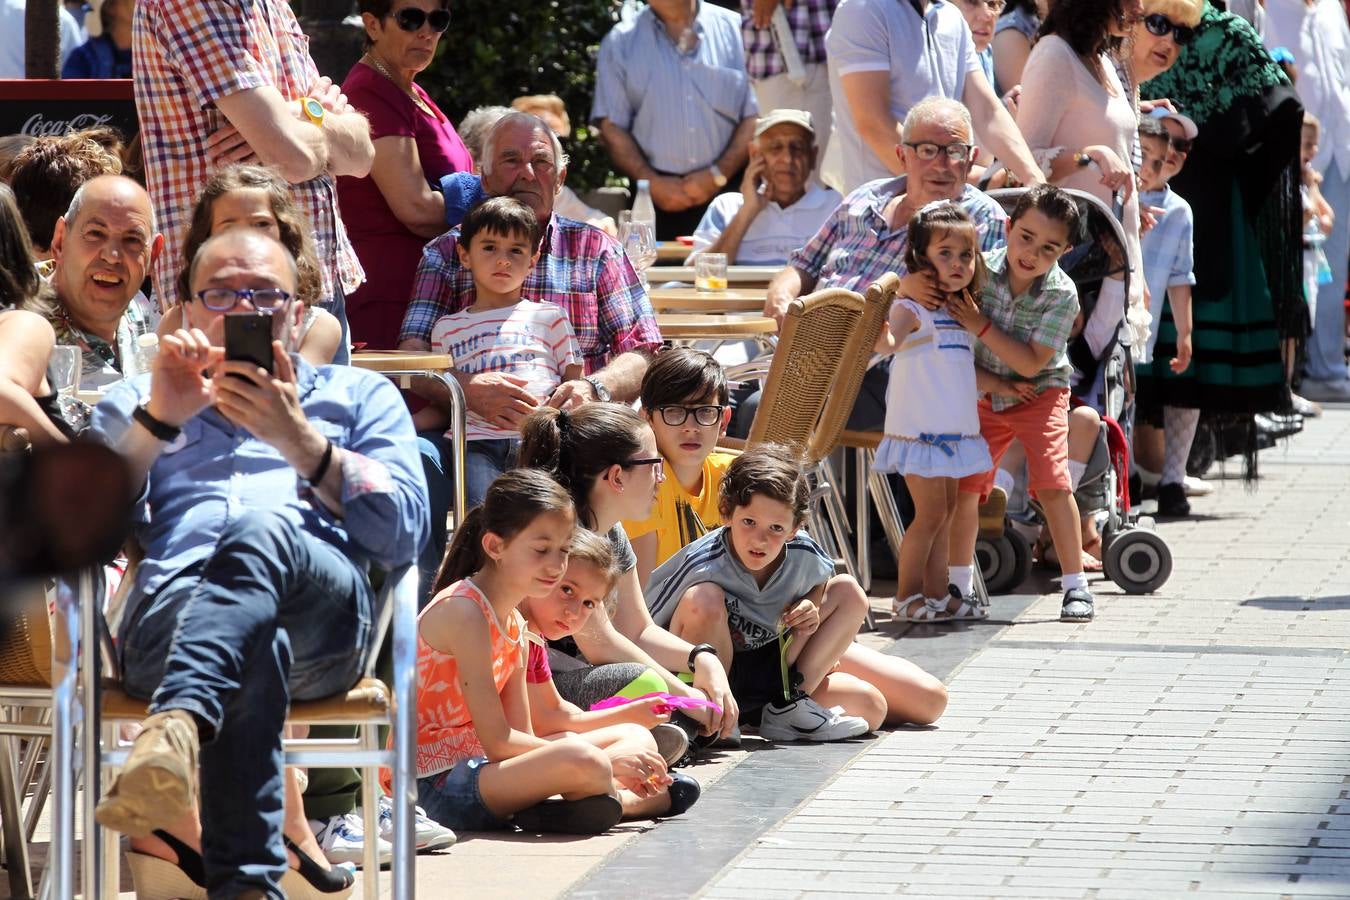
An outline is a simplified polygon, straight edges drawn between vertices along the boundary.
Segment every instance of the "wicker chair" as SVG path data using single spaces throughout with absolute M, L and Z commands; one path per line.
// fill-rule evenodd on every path
M 0 724 L 0 734 L 50 735 L 49 761 L 52 785 L 51 850 L 41 892 L 43 897 L 72 898 L 77 892 L 75 865 L 76 790 L 83 784 L 80 819 L 85 823 L 80 892 L 87 898 L 117 897 L 120 844 L 94 825 L 93 807 L 129 751 L 119 744 L 117 722 L 142 720 L 147 714 L 146 702 L 126 695 L 115 678 L 111 642 L 101 614 L 102 572 L 85 570 L 74 585 L 63 584 L 57 591 L 54 632 L 48 625 L 45 604 L 25 618 L 26 626 L 9 639 L 15 647 L 23 647 L 32 663 L 29 672 L 14 674 L 40 683 L 0 687 L 0 703 L 50 708 L 51 725 Z M 388 577 L 378 597 L 374 647 L 392 632 L 394 675 L 392 689 L 373 676 L 378 654 L 372 652 L 364 676 L 344 695 L 292 705 L 287 723 L 359 725 L 361 735 L 355 740 L 288 739 L 285 743 L 285 764 L 310 767 L 355 766 L 363 769 L 365 824 L 369 834 L 377 833 L 376 779 L 379 767 L 388 766 L 394 773 L 393 897 L 399 900 L 413 897 L 415 854 L 413 827 L 415 730 L 416 568 L 407 565 Z M 363 880 L 365 897 L 374 900 L 380 888 L 374 842 L 368 842 Z M 5 815 L 5 841 L 10 848 L 10 803 L 21 798 L 0 775 L 0 815 Z M 377 741 L 381 726 L 392 727 L 393 748 L 383 749 Z M 15 856 L 10 852 L 10 879 L 14 896 L 31 896 L 15 888 Z

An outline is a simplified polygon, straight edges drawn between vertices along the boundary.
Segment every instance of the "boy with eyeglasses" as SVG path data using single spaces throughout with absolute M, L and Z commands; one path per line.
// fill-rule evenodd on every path
M 715 450 L 717 442 L 725 433 L 731 413 L 727 380 L 720 364 L 707 352 L 690 348 L 671 348 L 658 355 L 646 373 L 639 392 L 642 409 L 652 427 L 660 454 L 664 457 L 665 480 L 660 484 L 651 515 L 645 520 L 622 523 L 637 556 L 639 581 L 645 584 L 651 571 L 686 545 L 721 524 L 718 502 L 719 483 L 735 456 Z

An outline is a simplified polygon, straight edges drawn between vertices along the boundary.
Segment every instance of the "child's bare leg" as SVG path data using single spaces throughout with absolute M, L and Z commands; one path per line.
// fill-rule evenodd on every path
M 973 564 L 976 543 L 978 536 L 978 510 L 980 499 L 979 494 L 962 491 L 958 493 L 956 508 L 950 527 L 949 540 L 949 566 L 969 566 Z
M 857 677 L 880 691 L 886 705 L 885 723 L 893 725 L 907 723 L 926 725 L 936 721 L 945 710 L 948 700 L 947 690 L 940 680 L 908 660 L 880 652 L 856 642 L 849 643 L 840 660 L 836 671 Z
M 1037 493 L 1049 525 L 1054 546 L 1064 575 L 1083 573 L 1082 556 L 1082 538 L 1078 509 L 1072 492 L 1061 489 L 1041 489 Z
M 581 799 L 585 797 L 613 793 L 612 771 L 608 758 L 603 750 L 585 741 L 568 738 L 498 763 L 488 763 L 480 769 L 478 785 L 483 802 L 491 812 L 504 819 L 558 793 L 565 799 Z
M 903 602 L 914 595 L 939 596 L 939 593 L 929 593 L 924 589 L 932 580 L 932 560 L 934 544 L 948 518 L 946 503 L 945 479 L 905 475 L 905 481 L 914 503 L 915 513 L 912 523 L 905 530 L 898 561 L 897 600 Z M 915 614 L 924 603 L 921 596 L 897 612 L 904 617 Z M 947 575 L 944 565 L 941 577 L 944 593 Z
M 670 809 L 671 798 L 664 784 L 652 788 L 643 796 L 621 787 L 617 779 L 622 763 L 616 761 L 616 757 L 629 756 L 634 750 L 645 751 L 651 758 L 652 774 L 660 777 L 666 774 L 664 763 L 657 753 L 656 743 L 650 731 L 634 724 L 619 724 L 581 733 L 578 737 L 604 750 L 610 758 L 616 779 L 615 787 L 626 818 L 647 818 L 663 814 Z
M 716 648 L 716 653 L 724 668 L 729 671 L 732 663 L 733 649 L 723 589 L 712 583 L 702 583 L 689 588 L 681 598 L 672 617 L 670 632 L 691 644 L 707 643 Z
M 835 670 L 822 680 L 815 690 L 810 692 L 812 699 L 827 709 L 837 706 L 842 707 L 846 715 L 857 716 L 866 720 L 870 730 L 877 730 L 886 719 L 887 707 L 886 701 L 880 690 L 860 678 Z
M 851 576 L 841 575 L 830 578 L 821 602 L 819 628 L 804 640 L 797 638 L 789 650 L 788 663 L 794 663 L 803 680 L 801 690 L 812 695 L 821 682 L 834 668 L 844 651 L 853 640 L 866 616 L 868 601 L 865 593 Z
M 1144 423 L 1136 423 L 1134 443 L 1135 461 L 1139 467 L 1154 473 L 1160 472 L 1163 466 L 1164 458 L 1164 431 Z

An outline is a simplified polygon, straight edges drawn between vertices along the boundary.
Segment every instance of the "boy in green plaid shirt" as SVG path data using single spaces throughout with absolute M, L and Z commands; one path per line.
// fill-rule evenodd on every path
M 981 430 L 995 465 L 989 472 L 961 479 L 950 545 L 951 581 L 965 598 L 973 595 L 973 559 L 978 527 L 978 505 L 990 492 L 998 463 L 1014 438 L 1023 442 L 1029 473 L 1029 490 L 1042 505 L 1063 570 L 1061 621 L 1089 621 L 1093 615 L 1093 602 L 1083 569 L 1080 521 L 1068 465 L 1068 406 L 1071 369 L 1066 349 L 1079 307 L 1076 287 L 1056 262 L 1070 247 L 1078 228 L 1078 210 L 1073 198 L 1058 188 L 1041 184 L 1022 195 L 1009 221 L 1007 247 L 984 253 L 989 275 L 978 305 L 967 295 L 948 302 L 950 315 L 976 337 L 977 387 L 990 395 L 979 403 Z

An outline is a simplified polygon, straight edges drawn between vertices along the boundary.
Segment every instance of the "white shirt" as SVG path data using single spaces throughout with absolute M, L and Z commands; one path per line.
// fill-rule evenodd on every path
M 1268 48 L 1284 46 L 1293 52 L 1298 70 L 1297 91 L 1306 109 L 1321 121 L 1320 149 L 1312 164 L 1320 172 L 1326 172 L 1334 158 L 1342 174 L 1350 176 L 1350 26 L 1340 0 L 1320 0 L 1310 9 L 1303 0 L 1267 0 L 1264 42 Z
M 21 79 L 25 77 L 25 12 L 26 0 L 0 0 L 0 78 Z M 59 64 L 63 65 L 70 52 L 84 41 L 81 27 L 72 14 L 61 5 L 58 0 L 28 0 L 28 2 L 52 2 L 58 5 L 60 35 Z
M 826 38 L 829 79 L 834 111 L 834 137 L 842 151 L 845 192 L 850 192 L 865 182 L 894 176 L 886 164 L 870 149 L 860 136 L 842 89 L 841 77 L 859 72 L 880 71 L 890 74 L 890 113 L 899 123 L 920 100 L 933 94 L 961 101 L 968 73 L 975 72 L 984 77 L 970 30 L 960 10 L 944 0 L 931 0 L 921 16 L 916 8 L 923 0 L 841 0 Z
M 841 195 L 832 189 L 812 184 L 797 202 L 785 207 L 771 200 L 755 218 L 745 232 L 733 263 L 743 265 L 786 265 L 791 252 L 804 246 L 828 219 L 841 201 Z M 695 253 L 706 249 L 720 237 L 745 202 L 739 190 L 718 195 L 709 206 L 693 235 L 693 248 Z

